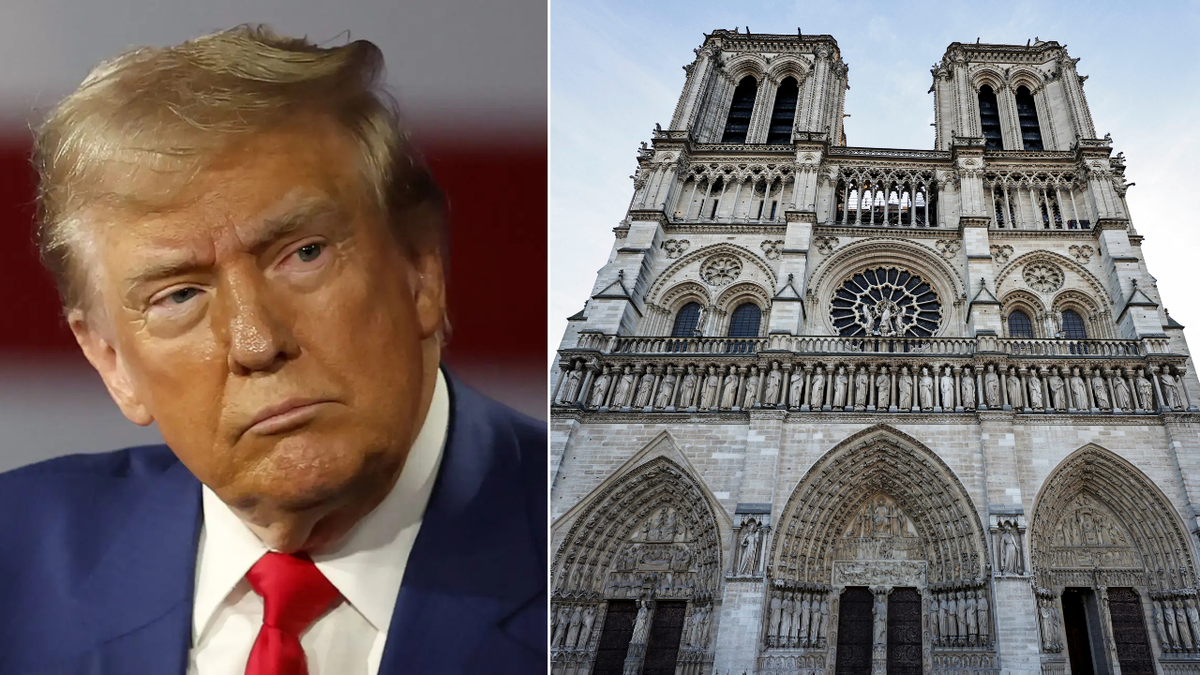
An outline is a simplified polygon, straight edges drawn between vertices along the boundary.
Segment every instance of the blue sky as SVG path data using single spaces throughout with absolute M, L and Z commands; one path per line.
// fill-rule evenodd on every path
M 1200 327 L 1200 295 L 1194 271 L 1200 259 L 1200 172 L 1192 158 L 1200 157 L 1200 0 L 1163 3 L 1104 2 L 916 3 L 876 2 L 612 2 L 551 0 L 550 43 L 551 244 L 549 345 L 553 354 L 565 328 L 565 318 L 580 310 L 612 245 L 612 228 L 622 219 L 631 197 L 637 144 L 648 140 L 655 122 L 667 127 L 685 79 L 682 66 L 692 61 L 706 31 L 734 27 L 759 33 L 822 33 L 834 36 L 849 67 L 846 131 L 850 146 L 929 148 L 933 145 L 933 99 L 930 69 L 953 41 L 1020 44 L 1036 37 L 1066 44 L 1080 74 L 1090 76 L 1084 87 L 1098 135 L 1112 134 L 1115 152 L 1126 153 L 1129 202 L 1136 230 L 1146 237 L 1142 248 L 1167 307 L 1195 341 Z

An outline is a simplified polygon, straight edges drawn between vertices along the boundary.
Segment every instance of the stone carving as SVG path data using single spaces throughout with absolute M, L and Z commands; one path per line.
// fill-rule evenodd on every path
M 562 648 L 564 640 L 570 621 L 569 607 L 563 605 L 559 605 L 557 611 L 554 615 L 554 624 L 551 643 L 551 649 L 557 649 Z
M 941 321 L 941 305 L 936 293 L 929 284 L 911 272 L 894 267 L 880 267 L 860 271 L 844 281 L 835 293 L 830 309 L 830 317 L 834 326 L 842 336 L 925 337 L 932 335 Z
M 812 383 L 810 387 L 810 399 L 809 404 L 812 409 L 821 409 L 823 402 L 825 379 L 823 369 L 819 369 L 813 374 Z
M 648 637 L 650 608 L 648 600 L 640 600 L 638 603 L 639 608 L 636 616 L 633 634 L 631 640 L 631 644 L 646 644 Z
M 999 378 L 992 364 L 989 364 L 984 379 L 984 383 L 987 405 L 991 408 L 1000 408 L 1001 404 L 1000 387 Z
M 1036 372 L 1030 374 L 1028 381 L 1029 397 L 1030 407 L 1036 410 L 1040 410 L 1045 407 L 1043 398 L 1042 385 L 1039 377 Z
M 749 576 L 757 574 L 762 532 L 759 524 L 756 520 L 750 519 L 742 527 L 736 571 L 738 575 Z
M 1038 597 L 1038 617 L 1043 651 L 1054 653 L 1061 652 L 1063 648 L 1062 639 L 1061 623 L 1057 603 L 1054 598 Z
M 1072 375 L 1070 379 L 1070 383 L 1073 399 L 1075 409 L 1082 410 L 1088 410 L 1090 406 L 1087 395 L 1087 388 L 1083 379 L 1080 375 L 1080 369 L 1076 367 L 1072 369 Z
M 655 402 L 655 407 L 661 409 L 671 405 L 672 398 L 675 388 L 677 377 L 674 372 L 674 366 L 667 366 L 667 372 L 662 379 Z M 694 375 L 693 377 L 693 388 L 694 386 Z
M 764 395 L 763 404 L 767 406 L 775 406 L 779 401 L 779 396 L 782 385 L 782 372 L 780 371 L 778 362 L 773 362 L 770 371 L 767 376 Z
M 563 386 L 563 390 L 560 396 L 559 402 L 569 404 L 573 403 L 577 400 L 584 373 L 583 370 L 583 361 L 577 361 L 573 370 L 567 371 L 566 380 Z
M 705 605 L 694 609 L 686 619 L 680 644 L 685 647 L 697 647 L 702 648 L 707 647 L 709 626 L 709 621 L 711 610 L 711 606 Z
M 857 411 L 862 411 L 866 409 L 869 391 L 869 377 L 865 367 L 860 366 L 857 371 L 855 377 L 855 390 L 854 409 Z
M 1002 264 L 1007 263 L 1013 252 L 1013 248 L 1008 245 L 998 245 L 994 244 L 990 246 L 990 253 L 995 260 Z
M 669 259 L 674 259 L 680 257 L 683 253 L 687 251 L 690 246 L 690 241 L 685 239 L 680 240 L 670 239 L 663 242 L 662 246 L 665 251 Z
M 943 410 L 951 410 L 955 408 L 955 397 L 954 393 L 955 385 L 953 376 L 952 376 L 950 367 L 946 366 L 940 379 L 940 390 Z
M 1000 532 L 999 570 L 1001 574 L 1007 574 L 1018 575 L 1022 574 L 1022 568 L 1020 536 L 1017 526 L 1011 522 L 1005 522 Z
M 789 403 L 790 407 L 797 408 L 803 403 L 803 389 L 805 385 L 803 373 L 798 372 L 794 372 L 791 383 L 790 382 Z
M 881 372 L 876 375 L 875 381 L 876 395 L 876 407 L 880 410 L 887 410 L 890 404 L 890 381 L 887 372 Z
M 966 648 L 987 648 L 991 643 L 988 589 L 974 582 L 970 585 L 953 587 L 947 590 L 935 590 L 930 593 L 929 610 L 932 642 L 936 646 Z
M 852 562 L 837 561 L 833 565 L 832 584 L 839 586 L 845 585 L 850 586 L 890 585 L 895 586 L 924 586 L 926 575 L 926 561 L 884 560 L 886 561 Z
M 953 257 L 961 248 L 961 242 L 957 240 L 937 240 L 935 243 L 935 248 L 943 257 L 948 259 Z
M 1141 409 L 1146 410 L 1155 410 L 1154 401 L 1153 386 L 1149 379 L 1146 378 L 1143 369 L 1138 369 L 1135 382 Z
M 611 402 L 611 408 L 617 408 L 630 405 L 631 399 L 634 394 L 635 384 L 637 377 L 630 366 L 625 366 L 622 377 L 618 383 Z
M 726 254 L 720 254 L 710 258 L 701 265 L 700 276 L 708 284 L 715 287 L 725 286 L 737 279 L 742 270 L 742 261 L 734 255 Z
M 932 411 L 934 406 L 933 395 L 933 378 L 929 375 L 927 367 L 922 367 L 918 385 L 920 402 L 920 406 L 923 411 Z
M 764 256 L 769 260 L 774 260 L 779 258 L 781 254 L 784 241 L 782 240 L 766 240 L 761 243 L 761 247 L 764 253 Z
M 702 394 L 701 409 L 709 409 L 714 407 L 718 401 L 718 391 L 720 387 L 720 376 L 717 374 L 715 366 L 709 366 L 708 373 Z
M 735 369 L 732 365 L 724 379 L 721 397 L 720 408 L 727 409 L 736 406 L 736 398 L 738 390 L 738 377 L 735 372 Z
M 901 410 L 911 410 L 913 401 L 912 394 L 912 381 L 907 366 L 903 366 L 901 375 L 898 380 L 898 405 Z
M 587 649 L 590 645 L 590 640 L 596 614 L 596 607 L 589 605 L 584 612 L 577 649 Z
M 604 403 L 604 399 L 611 381 L 611 377 L 608 366 L 604 366 L 603 370 L 601 374 L 593 385 L 591 396 L 588 403 L 592 407 L 601 407 Z
M 1165 367 L 1159 374 L 1159 378 L 1165 405 L 1172 410 L 1183 410 L 1184 406 L 1180 395 L 1178 381 L 1173 377 Z
M 1113 378 L 1114 396 L 1116 406 L 1125 411 L 1129 411 L 1134 409 L 1130 390 L 1123 376 L 1118 372 L 1117 376 Z
M 654 374 L 647 368 L 645 373 L 641 376 L 636 397 L 635 406 L 641 408 L 649 406 L 651 402 L 655 380 Z
M 976 385 L 974 373 L 970 367 L 966 367 L 962 375 L 962 401 L 964 409 L 969 410 L 976 410 Z
M 1024 268 L 1023 277 L 1027 285 L 1034 290 L 1045 293 L 1051 293 L 1061 288 L 1063 284 L 1063 272 L 1058 266 L 1048 262 L 1033 262 Z
M 849 378 L 846 372 L 845 366 L 839 366 L 834 379 L 833 408 L 838 409 L 845 408 L 847 399 Z
M 1085 244 L 1086 245 L 1071 245 L 1068 250 L 1071 255 L 1082 262 L 1086 263 L 1094 253 L 1093 247 Z
M 760 378 L 756 367 L 752 367 L 750 376 L 747 380 L 742 408 L 747 409 L 754 407 L 758 404 L 758 394 Z
M 1111 409 L 1106 380 L 1101 375 L 1099 370 L 1093 370 L 1093 375 L 1091 380 L 1096 407 L 1103 410 Z
M 842 537 L 837 543 L 835 550 L 835 558 L 841 560 L 920 560 L 923 556 L 923 546 L 910 519 L 888 495 L 879 493 L 865 503 L 851 519 Z
M 582 622 L 583 611 L 581 605 L 575 605 L 572 613 L 564 647 L 567 649 L 575 649 L 579 636 L 579 630 Z
M 874 636 L 873 643 L 878 646 L 886 644 L 887 624 L 887 592 L 881 589 L 874 593 L 874 606 L 873 610 L 874 620 Z
M 823 255 L 830 255 L 836 248 L 839 244 L 839 240 L 837 237 L 829 236 L 819 236 L 814 239 L 814 242 L 819 253 Z
M 1010 406 L 1015 410 L 1021 408 L 1023 403 L 1021 380 L 1011 368 L 1006 376 L 1007 393 Z
M 1049 385 L 1052 399 L 1053 409 L 1059 411 L 1064 411 L 1069 407 L 1066 400 L 1066 388 L 1062 377 L 1060 377 L 1058 368 L 1052 368 L 1049 380 Z

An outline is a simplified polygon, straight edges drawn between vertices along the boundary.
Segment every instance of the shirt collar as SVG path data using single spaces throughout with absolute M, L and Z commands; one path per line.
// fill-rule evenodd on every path
M 379 631 L 387 631 L 411 549 L 433 487 L 447 434 L 450 408 L 448 391 L 444 376 L 439 368 L 430 408 L 394 487 L 377 507 L 359 522 L 336 548 L 313 556 L 314 562 L 347 601 Z M 202 500 L 204 520 L 199 542 L 196 590 L 193 613 L 193 644 L 198 642 L 219 607 L 268 548 L 212 490 L 204 485 Z

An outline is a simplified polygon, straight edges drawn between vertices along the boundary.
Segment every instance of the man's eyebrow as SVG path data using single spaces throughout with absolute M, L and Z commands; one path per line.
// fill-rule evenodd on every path
M 246 241 L 248 251 L 257 251 L 280 239 L 298 231 L 316 219 L 340 213 L 340 209 L 335 202 L 323 199 L 304 202 L 286 213 L 263 221 L 263 225 Z M 126 287 L 132 289 L 144 283 L 168 278 L 206 267 L 189 255 L 186 259 L 165 260 L 147 265 L 133 272 L 124 279 Z

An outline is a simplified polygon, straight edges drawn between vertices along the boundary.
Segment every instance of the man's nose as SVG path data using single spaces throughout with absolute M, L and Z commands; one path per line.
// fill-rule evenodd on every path
M 256 270 L 232 273 L 227 276 L 224 309 L 225 330 L 228 337 L 228 365 L 231 373 L 248 376 L 254 372 L 273 371 L 298 354 L 298 346 L 283 301 L 272 292 L 262 274 Z

